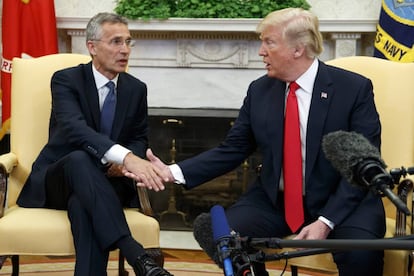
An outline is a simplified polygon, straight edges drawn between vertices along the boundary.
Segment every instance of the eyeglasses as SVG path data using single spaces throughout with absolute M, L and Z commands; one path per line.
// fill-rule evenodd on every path
M 124 45 L 125 45 L 129 48 L 131 48 L 135 46 L 135 41 L 129 38 L 124 40 L 120 38 L 114 38 L 108 41 L 99 39 L 93 39 L 93 41 L 95 41 L 104 42 L 108 44 L 112 47 L 120 48 Z

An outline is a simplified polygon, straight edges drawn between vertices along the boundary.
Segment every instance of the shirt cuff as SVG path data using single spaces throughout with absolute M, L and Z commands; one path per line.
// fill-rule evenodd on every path
M 333 230 L 335 226 L 335 224 L 329 220 L 322 216 L 319 216 L 318 219 L 319 220 L 326 224 L 331 230 Z
M 184 177 L 184 176 L 180 167 L 176 164 L 171 164 L 173 165 L 169 165 L 170 170 L 175 180 L 174 183 L 184 185 L 186 184 Z
M 115 144 L 106 152 L 101 160 L 102 163 L 105 164 L 110 163 L 114 163 L 120 165 L 122 165 L 125 157 L 127 154 L 131 152 L 132 151 L 118 144 Z

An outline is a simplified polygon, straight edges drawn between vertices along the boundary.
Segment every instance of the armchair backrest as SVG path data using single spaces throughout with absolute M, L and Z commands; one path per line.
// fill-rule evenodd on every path
M 75 66 L 81 63 L 86 63 L 91 60 L 90 56 L 86 55 L 63 53 L 65 54 L 56 54 L 30 59 L 13 58 L 13 65 L 11 91 L 11 116 L 10 139 L 10 151 L 18 156 L 18 165 L 13 171 L 9 179 L 8 202 L 8 206 L 14 205 L 18 195 L 30 171 L 33 162 L 48 139 L 48 129 L 51 107 L 51 96 L 50 83 L 51 77 L 55 71 L 68 67 Z
M 373 57 L 361 56 L 353 56 L 331 60 L 326 63 L 356 72 L 369 78 L 373 82 L 375 103 L 380 116 L 382 127 L 382 136 L 381 155 L 383 159 L 388 166 L 387 169 L 398 168 L 402 166 L 407 167 L 414 166 L 414 63 L 400 63 Z M 384 200 L 386 204 L 387 214 L 395 214 L 395 208 L 388 202 Z
M 389 169 L 402 166 L 414 166 L 414 67 L 414 63 L 400 63 L 373 57 L 361 56 L 352 56 L 331 60 L 326 63 L 356 72 L 365 76 L 373 81 L 374 91 L 374 97 L 375 101 L 382 125 L 382 137 L 381 154 Z

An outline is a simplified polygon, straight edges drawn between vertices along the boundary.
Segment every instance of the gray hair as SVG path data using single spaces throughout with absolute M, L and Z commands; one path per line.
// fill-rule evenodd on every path
M 123 17 L 119 15 L 113 13 L 109 13 L 103 12 L 105 13 L 99 13 L 92 17 L 89 21 L 86 28 L 86 41 L 95 40 L 100 38 L 102 34 L 102 25 L 105 23 L 109 23 L 114 24 L 119 23 L 124 24 L 128 27 L 128 21 Z
M 289 43 L 293 45 L 303 45 L 306 50 L 306 55 L 311 58 L 315 57 L 322 53 L 323 49 L 323 41 L 322 36 L 319 30 L 319 21 L 316 15 L 306 10 L 299 8 L 285 8 L 287 9 L 278 10 L 268 14 L 257 27 L 256 31 L 260 34 L 264 31 L 264 29 L 270 26 L 281 28 L 283 38 Z

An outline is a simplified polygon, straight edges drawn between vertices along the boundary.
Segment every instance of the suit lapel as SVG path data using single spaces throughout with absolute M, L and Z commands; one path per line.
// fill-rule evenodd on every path
M 86 82 L 85 80 L 86 87 L 85 94 L 87 102 L 89 106 L 93 120 L 94 125 L 96 130 L 99 130 L 100 122 L 100 117 L 99 98 L 98 93 L 93 75 L 92 68 L 92 62 L 90 62 L 85 66 L 85 70 Z
M 126 84 L 125 80 L 124 75 L 125 74 L 121 73 L 119 75 L 117 87 L 117 99 L 115 115 L 113 125 L 111 136 L 112 139 L 116 140 L 119 136 L 120 132 L 122 128 L 123 122 L 127 113 L 127 110 L 130 105 L 129 104 L 131 96 L 133 92 L 130 87 Z
M 270 91 L 272 96 L 267 105 L 268 107 L 266 114 L 271 114 L 271 116 L 267 116 L 267 125 L 266 130 L 268 131 L 267 135 L 272 142 L 272 150 L 274 159 L 273 162 L 273 167 L 277 175 L 279 175 L 278 168 L 281 168 L 282 164 L 283 140 L 284 115 L 285 103 L 285 94 L 286 86 L 285 82 L 277 81 L 271 86 Z
M 320 150 L 324 132 L 324 128 L 332 97 L 335 95 L 331 84 L 333 83 L 326 66 L 324 63 L 319 62 L 319 67 L 314 86 L 312 95 L 311 106 L 308 119 L 306 143 L 306 164 L 305 181 L 309 180 L 309 172 L 312 171 L 317 156 Z

